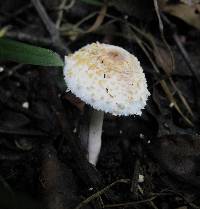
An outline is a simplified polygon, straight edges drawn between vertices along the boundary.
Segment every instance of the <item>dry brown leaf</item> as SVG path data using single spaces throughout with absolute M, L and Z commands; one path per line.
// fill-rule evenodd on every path
M 167 75 L 170 75 L 172 72 L 172 68 L 173 70 L 172 66 L 171 57 L 168 51 L 164 47 L 160 46 L 159 47 L 158 45 L 154 47 L 153 51 L 157 65 L 163 69 Z
M 200 4 L 189 5 L 185 4 L 169 4 L 171 5 L 167 5 L 163 8 L 163 11 L 169 14 L 179 18 L 184 21 L 188 24 L 200 30 Z

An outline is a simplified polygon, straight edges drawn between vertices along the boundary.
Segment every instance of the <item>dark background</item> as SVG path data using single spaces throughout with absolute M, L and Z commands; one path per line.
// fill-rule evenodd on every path
M 86 0 L 34 0 L 30 1 L 20 0 L 8 0 L 0 2 L 0 36 L 51 49 L 60 54 L 62 58 L 66 55 L 89 43 L 97 41 L 121 46 L 137 56 L 141 63 L 148 82 L 148 88 L 151 93 L 146 108 L 141 116 L 115 117 L 106 113 L 104 120 L 102 141 L 102 148 L 96 168 L 88 163 L 85 156 L 86 152 L 80 143 L 79 134 L 80 127 L 88 122 L 84 114 L 88 108 L 84 103 L 77 100 L 69 93 L 65 92 L 66 86 L 63 82 L 62 68 L 48 68 L 2 61 L 0 63 L 0 205 L 0 209 L 33 209 L 45 208 L 49 209 L 110 208 L 130 208 L 179 209 L 200 208 L 199 194 L 200 186 L 200 152 L 199 119 L 200 101 L 199 97 L 200 77 L 199 71 L 200 63 L 200 5 L 198 1 L 158 0 L 112 0 L 108 1 Z M 144 178 L 143 182 L 138 182 L 139 176 Z

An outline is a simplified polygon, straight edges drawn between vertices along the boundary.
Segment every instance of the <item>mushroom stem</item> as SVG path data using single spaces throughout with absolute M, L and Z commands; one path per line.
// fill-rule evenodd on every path
M 100 151 L 101 147 L 101 143 L 102 129 L 103 124 L 104 112 L 103 111 L 99 111 L 94 109 L 91 109 L 90 112 L 89 133 L 88 142 L 88 160 L 91 164 L 96 165 Z

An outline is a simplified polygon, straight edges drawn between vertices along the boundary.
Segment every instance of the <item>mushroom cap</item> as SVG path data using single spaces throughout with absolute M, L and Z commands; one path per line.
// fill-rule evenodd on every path
M 69 90 L 86 103 L 90 105 L 95 109 L 110 113 L 114 115 L 141 115 L 141 110 L 145 107 L 147 99 L 150 94 L 147 88 L 147 84 L 143 70 L 137 58 L 121 47 L 107 44 L 101 44 L 97 42 L 97 43 L 88 44 L 71 55 L 65 57 L 64 77 Z

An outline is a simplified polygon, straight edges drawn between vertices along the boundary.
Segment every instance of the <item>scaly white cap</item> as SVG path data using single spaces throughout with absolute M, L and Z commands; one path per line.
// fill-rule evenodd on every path
M 145 107 L 147 99 L 150 94 L 147 88 L 147 84 L 143 70 L 138 59 L 127 51 L 120 47 L 106 44 L 96 43 L 89 44 L 70 55 L 65 57 L 64 77 L 69 90 L 86 103 L 90 105 L 95 109 L 110 113 L 114 115 L 141 115 L 141 110 Z

